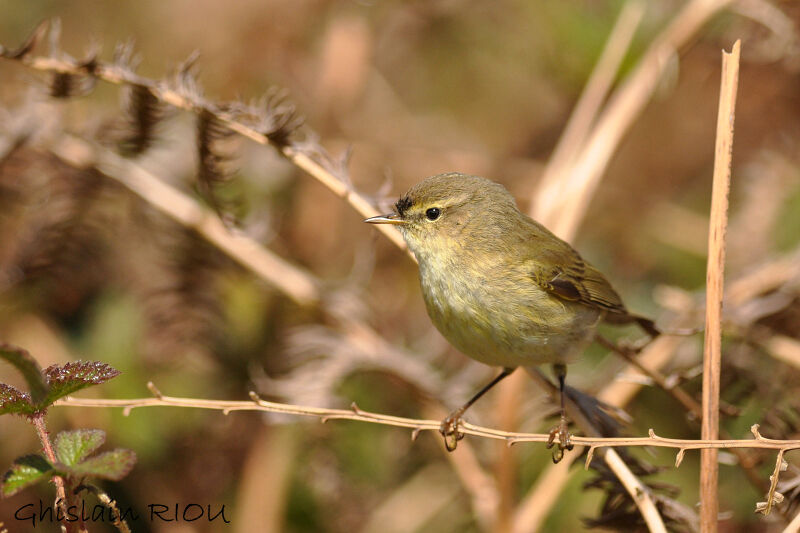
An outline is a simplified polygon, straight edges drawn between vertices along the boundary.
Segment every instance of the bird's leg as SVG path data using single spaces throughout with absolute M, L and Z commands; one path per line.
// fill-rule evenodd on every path
M 566 417 L 565 404 L 565 383 L 567 368 L 565 364 L 554 364 L 553 367 L 554 372 L 559 382 L 560 398 L 560 424 L 550 431 L 549 437 L 546 446 L 549 450 L 554 444 L 557 435 L 558 437 L 558 449 L 553 452 L 553 462 L 557 463 L 564 457 L 564 450 L 572 450 L 574 446 L 571 442 L 571 436 L 568 431 L 568 422 Z
M 489 383 L 480 390 L 468 401 L 463 405 L 448 415 L 442 422 L 440 426 L 440 432 L 444 438 L 445 447 L 449 451 L 454 451 L 457 446 L 457 442 L 463 438 L 464 434 L 457 429 L 464 412 L 495 385 L 512 373 L 516 369 L 505 367 L 502 372 Z

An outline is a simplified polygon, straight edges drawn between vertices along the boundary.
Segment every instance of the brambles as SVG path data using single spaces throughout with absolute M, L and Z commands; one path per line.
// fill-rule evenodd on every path
M 53 365 L 42 371 L 33 357 L 24 349 L 4 343 L 0 348 L 0 356 L 19 370 L 28 385 L 28 393 L 6 384 L 0 383 L 0 414 L 14 414 L 26 416 L 35 427 L 43 446 L 44 455 L 30 454 L 17 458 L 2 478 L 0 493 L 6 498 L 32 485 L 54 479 L 57 487 L 57 516 L 68 532 L 83 526 L 83 518 L 71 520 L 81 492 L 90 486 L 93 493 L 103 495 L 120 530 L 129 531 L 117 513 L 116 506 L 107 502 L 112 501 L 92 482 L 93 478 L 118 481 L 128 474 L 136 462 L 136 455 L 133 451 L 121 449 L 92 455 L 105 441 L 105 431 L 83 429 L 58 432 L 52 445 L 44 421 L 48 408 L 59 399 L 84 388 L 104 383 L 121 373 L 103 362 L 71 362 L 64 365 Z

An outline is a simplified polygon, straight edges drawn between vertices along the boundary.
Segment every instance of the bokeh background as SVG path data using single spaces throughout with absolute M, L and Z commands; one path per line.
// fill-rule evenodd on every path
M 433 328 L 420 297 L 415 264 L 327 188 L 268 148 L 237 138 L 225 138 L 232 178 L 218 190 L 242 231 L 321 281 L 325 301 L 319 306 L 300 306 L 190 231 L 175 224 L 103 174 L 70 166 L 48 151 L 48 142 L 64 132 L 102 141 L 121 119 L 119 87 L 100 82 L 91 94 L 55 102 L 48 98 L 48 77 L 10 61 L 0 62 L 1 132 L 5 143 L 24 128 L 29 134 L 0 158 L 0 339 L 26 347 L 43 366 L 77 359 L 106 361 L 124 374 L 81 396 L 112 398 L 148 397 L 147 380 L 171 396 L 244 401 L 250 389 L 275 400 L 344 408 L 354 401 L 364 410 L 432 419 L 459 405 L 494 372 L 457 354 Z M 385 210 L 396 196 L 427 175 L 454 170 L 483 175 L 504 184 L 528 211 L 550 158 L 624 4 L 619 1 L 267 1 L 193 1 L 1 3 L 0 44 L 14 48 L 42 19 L 60 17 L 62 50 L 80 58 L 93 42 L 102 45 L 101 59 L 108 60 L 116 43 L 134 40 L 141 75 L 161 79 L 196 49 L 203 93 L 210 101 L 254 100 L 274 86 L 283 88 L 306 122 L 297 139 L 319 143 L 336 158 L 347 153 L 350 185 Z M 793 1 L 741 0 L 719 10 L 667 58 L 658 84 L 616 148 L 573 244 L 609 277 L 631 309 L 669 324 L 677 316 L 694 326 L 702 311 L 721 50 L 743 39 L 733 162 L 727 280 L 743 280 L 726 314 L 723 377 L 724 428 L 735 438 L 747 438 L 754 422 L 771 438 L 797 438 L 800 421 L 800 278 L 797 259 L 800 242 L 800 7 Z M 614 482 L 584 487 L 599 475 L 573 464 L 563 488 L 553 488 L 548 499 L 530 496 L 553 467 L 545 447 L 469 439 L 449 457 L 435 434 L 423 434 L 413 443 L 407 430 L 367 424 L 172 408 L 137 409 L 125 418 L 119 409 L 51 408 L 48 429 L 104 428 L 108 445 L 136 450 L 139 464 L 123 482 L 104 485 L 122 504 L 145 510 L 147 503 L 225 505 L 231 524 L 136 522 L 134 531 L 365 531 L 573 531 L 609 525 L 626 531 L 642 528 L 629 514 L 612 515 Z M 630 372 L 619 358 L 595 346 L 570 372 L 571 384 L 597 395 L 610 384 L 639 383 L 624 434 L 697 438 L 700 427 L 669 394 Z M 792 486 L 784 489 L 788 500 L 769 519 L 753 513 L 774 464 L 773 453 L 747 453 L 752 480 L 731 454 L 721 453 L 721 531 L 779 531 L 796 512 Z M 509 430 L 544 431 L 553 423 L 551 401 L 531 381 L 501 385 L 469 413 L 468 421 Z M 195 135 L 191 113 L 175 112 L 164 119 L 154 146 L 135 159 L 166 181 L 196 196 Z M 631 455 L 656 467 L 647 480 L 672 486 L 666 493 L 692 513 L 698 500 L 698 455 L 690 453 L 676 470 L 672 451 L 639 449 Z M 679 0 L 648 1 L 613 86 L 634 71 L 646 51 L 685 4 Z M 661 366 L 663 374 L 699 399 L 702 337 L 679 341 Z M 0 467 L 39 448 L 37 437 L 25 419 L 0 418 Z M 50 486 L 0 500 L 0 518 L 12 532 L 28 527 L 13 521 L 13 510 L 30 501 L 53 498 Z M 2 365 L 0 382 L 22 384 L 12 368 Z M 607 330 L 607 335 L 637 338 L 639 332 Z M 783 478 L 789 485 L 800 470 L 792 465 Z M 94 523 L 90 531 L 112 531 Z

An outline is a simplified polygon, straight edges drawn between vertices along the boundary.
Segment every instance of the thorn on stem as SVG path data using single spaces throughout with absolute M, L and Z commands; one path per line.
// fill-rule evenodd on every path
M 684 448 L 680 448 L 676 456 L 675 467 L 678 468 L 681 464 L 684 458 L 685 453 L 686 449 Z
M 148 389 L 153 395 L 155 397 L 158 399 L 163 399 L 163 395 L 161 392 L 155 385 L 152 381 L 148 381 L 146 385 Z
M 422 430 L 422 428 L 421 427 L 417 427 L 412 430 L 411 437 L 412 442 L 415 442 L 419 436 Z
M 594 456 L 596 446 L 591 446 L 588 451 L 585 463 L 585 470 L 588 470 Z

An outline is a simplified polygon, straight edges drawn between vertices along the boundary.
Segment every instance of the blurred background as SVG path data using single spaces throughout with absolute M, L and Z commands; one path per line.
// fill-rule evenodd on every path
M 742 40 L 728 240 L 722 426 L 732 438 L 748 438 L 754 422 L 768 438 L 798 438 L 800 423 L 800 50 L 798 36 L 800 5 L 790 0 L 722 2 L 655 0 L 632 8 L 622 1 L 248 1 L 228 3 L 191 1 L 121 3 L 73 2 L 2 3 L 0 45 L 16 48 L 43 19 L 61 18 L 61 53 L 83 59 L 93 43 L 101 46 L 100 60 L 110 61 L 116 43 L 133 41 L 140 75 L 163 79 L 195 50 L 202 93 L 208 101 L 256 100 L 272 87 L 281 87 L 305 121 L 293 141 L 333 155 L 321 160 L 384 212 L 399 194 L 427 175 L 454 170 L 483 175 L 504 184 L 527 212 L 550 212 L 551 221 L 578 196 L 591 199 L 571 240 L 581 254 L 606 274 L 631 309 L 665 324 L 696 325 L 702 323 L 707 233 L 720 72 L 720 50 Z M 66 134 L 107 144 L 125 124 L 121 87 L 100 81 L 93 91 L 55 100 L 50 78 L 9 60 L 0 62 L 0 339 L 27 348 L 43 367 L 76 359 L 104 361 L 124 373 L 82 397 L 123 398 L 148 397 L 147 380 L 169 396 L 246 401 L 249 389 L 278 401 L 329 407 L 358 407 L 396 416 L 438 418 L 459 405 L 496 372 L 457 353 L 434 329 L 424 310 L 415 264 L 342 199 L 273 150 L 234 135 L 218 135 L 222 183 L 214 187 L 220 205 L 241 231 L 320 282 L 320 304 L 299 305 L 268 281 L 246 270 L 194 232 L 174 222 L 96 168 L 79 168 L 54 155 L 53 144 Z M 448 456 L 436 434 L 424 433 L 413 443 L 407 430 L 362 423 L 171 408 L 122 410 L 57 407 L 48 412 L 49 429 L 102 428 L 109 434 L 106 446 L 135 449 L 139 463 L 123 482 L 103 485 L 121 504 L 144 510 L 149 503 L 224 505 L 231 523 L 138 521 L 133 531 L 283 531 L 292 532 L 637 530 L 644 525 L 612 475 L 583 469 L 578 451 L 556 471 L 544 446 L 466 439 Z M 700 425 L 669 393 L 627 368 L 626 362 L 596 346 L 570 370 L 570 384 L 626 408 L 632 419 L 623 434 L 698 438 Z M 721 531 L 779 531 L 797 512 L 800 465 L 792 452 L 781 485 L 787 500 L 767 519 L 752 512 L 765 493 L 775 454 L 755 451 L 739 455 L 721 452 Z M 198 187 L 197 130 L 192 113 L 164 112 L 151 146 L 130 158 L 201 203 L 209 203 Z M 638 472 L 658 490 L 671 529 L 692 531 L 698 498 L 698 454 L 689 452 L 680 468 L 674 469 L 674 450 L 631 450 Z M 546 393 L 524 377 L 500 386 L 468 412 L 467 421 L 502 429 L 541 432 L 553 425 L 554 406 Z M 623 9 L 629 9 L 630 45 L 623 45 L 619 67 L 609 73 L 610 91 L 580 140 L 565 146 L 558 142 Z M 653 363 L 670 382 L 701 398 L 702 335 L 670 341 Z M 595 129 L 626 80 L 646 61 L 660 70 L 655 83 L 638 91 L 644 105 L 629 114 L 630 128 Z M 546 201 L 543 190 L 557 190 L 585 146 L 608 139 L 610 161 L 593 167 L 601 181 L 593 195 L 585 183 Z M 0 417 L 0 468 L 40 446 L 24 418 Z M 30 501 L 52 499 L 52 486 L 0 500 L 0 518 L 11 531 L 23 530 L 12 511 Z M 705 3 L 707 13 L 666 31 L 681 11 Z M 12 367 L 0 364 L 0 382 L 23 386 Z M 648 59 L 653 43 L 674 42 L 673 52 Z M 636 339 L 637 330 L 607 329 L 606 335 Z M 552 156 L 559 147 L 572 154 L 556 168 Z M 33 53 L 51 54 L 46 40 Z M 113 531 L 93 523 L 91 531 Z

